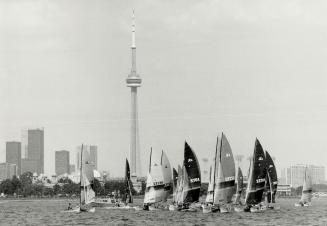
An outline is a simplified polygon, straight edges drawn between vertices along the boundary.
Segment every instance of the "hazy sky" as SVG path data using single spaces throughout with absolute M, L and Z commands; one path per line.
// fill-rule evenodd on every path
M 139 104 L 141 157 L 144 172 L 151 145 L 156 152 L 165 149 L 173 167 L 182 161 L 184 140 L 188 141 L 200 159 L 213 156 L 217 137 L 223 130 L 229 140 L 234 153 L 248 156 L 253 152 L 255 137 L 259 139 L 264 147 L 275 157 L 278 169 L 297 163 L 313 164 L 327 166 L 327 16 L 327 2 L 323 0 L 311 1 L 291 0 L 253 1 L 231 0 L 219 1 L 215 0 L 145 1 L 71 0 L 14 0 L 0 2 L 0 161 L 5 161 L 5 140 L 21 140 L 21 129 L 29 127 L 45 127 L 45 170 L 47 174 L 54 173 L 54 151 L 64 149 L 72 151 L 71 158 L 75 163 L 75 148 L 82 143 L 98 145 L 99 169 L 109 169 L 113 176 L 123 176 L 125 158 L 129 154 L 130 131 L 130 89 L 126 87 L 125 80 L 131 69 L 131 13 L 135 7 L 136 21 L 137 69 L 144 82 L 138 92 Z

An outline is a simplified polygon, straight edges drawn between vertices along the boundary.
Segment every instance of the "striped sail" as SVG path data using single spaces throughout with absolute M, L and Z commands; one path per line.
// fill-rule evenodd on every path
M 254 152 L 253 156 L 251 160 L 249 172 L 248 183 L 246 193 L 245 201 L 247 205 L 254 205 L 259 203 L 262 201 L 263 193 L 265 187 L 266 177 L 266 169 L 265 154 L 261 145 L 257 138 L 255 144 Z
M 311 202 L 312 194 L 312 182 L 310 173 L 308 167 L 306 167 L 305 170 L 304 180 L 303 184 L 303 188 L 302 192 L 301 201 L 303 203 L 307 203 Z
M 236 188 L 235 187 L 235 164 L 232 152 L 232 150 L 228 141 L 225 135 L 222 132 L 222 135 L 219 147 L 218 145 L 216 146 L 220 148 L 219 152 L 219 156 L 216 157 L 219 159 L 218 166 L 218 174 L 216 178 L 216 185 L 214 191 L 214 204 L 226 203 L 230 203 L 235 192 Z

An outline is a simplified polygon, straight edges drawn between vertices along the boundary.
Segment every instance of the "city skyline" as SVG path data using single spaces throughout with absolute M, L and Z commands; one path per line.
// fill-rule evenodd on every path
M 184 139 L 188 142 L 200 159 L 213 157 L 216 138 L 222 131 L 226 134 L 235 155 L 241 154 L 247 157 L 253 152 L 255 137 L 259 139 L 263 147 L 276 157 L 278 172 L 289 165 L 300 163 L 327 166 L 325 132 L 327 128 L 326 114 L 327 110 L 327 67 L 324 62 L 327 47 L 324 38 L 327 34 L 324 29 L 327 19 L 324 12 L 327 7 L 292 0 L 288 2 L 278 1 L 267 5 L 260 3 L 244 5 L 240 2 L 181 2 L 169 4 L 162 2 L 130 3 L 99 1 L 97 5 L 85 2 L 78 5 L 67 2 L 41 2 L 30 5 L 22 2 L 1 2 L 0 7 L 6 9 L 5 20 L 0 20 L 0 52 L 1 56 L 0 67 L 0 115 L 0 162 L 5 162 L 5 142 L 10 141 L 20 141 L 22 127 L 45 127 L 44 165 L 46 174 L 53 174 L 55 170 L 53 158 L 56 150 L 73 150 L 82 143 L 98 145 L 99 170 L 109 170 L 113 176 L 123 176 L 125 158 L 129 156 L 130 128 L 130 93 L 123 82 L 130 70 L 130 34 L 131 14 L 134 7 L 137 16 L 138 32 L 137 39 L 138 51 L 137 68 L 143 79 L 142 90 L 139 94 L 139 123 L 141 164 L 147 164 L 151 146 L 157 153 L 164 149 L 174 167 L 182 160 Z M 71 155 L 72 163 L 75 156 Z

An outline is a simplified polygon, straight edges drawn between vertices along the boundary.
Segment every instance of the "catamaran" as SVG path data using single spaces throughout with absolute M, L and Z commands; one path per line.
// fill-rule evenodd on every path
M 150 160 L 145 192 L 143 210 L 153 210 L 157 209 L 159 204 L 166 202 L 171 188 L 172 179 L 171 170 L 170 164 L 166 155 L 162 150 L 160 163 L 152 160 L 152 150 L 151 148 L 150 156 Z
M 175 196 L 175 206 L 170 205 L 169 208 L 171 210 L 192 211 L 196 211 L 196 207 L 197 208 L 202 206 L 197 204 L 200 196 L 201 178 L 200 168 L 198 160 L 194 152 L 188 144 L 189 143 L 185 142 L 184 149 L 184 156 L 183 167 L 178 171 L 177 190 Z
M 267 202 L 267 208 L 272 209 L 276 208 L 275 207 L 273 203 L 275 203 L 275 197 L 277 190 L 278 180 L 276 168 L 272 158 L 271 157 L 270 155 L 266 150 L 265 155 L 266 159 L 267 175 L 266 180 L 267 190 L 266 194 Z
M 215 157 L 215 161 L 213 177 L 213 181 L 212 181 L 209 189 L 213 189 L 213 195 L 212 193 L 213 201 L 213 206 L 209 205 L 203 206 L 203 212 L 210 212 L 210 206 L 212 212 L 218 210 L 222 213 L 230 212 L 231 208 L 232 197 L 235 193 L 235 164 L 231 148 L 226 136 L 222 133 L 221 139 L 217 138 L 216 150 Z M 210 201 L 211 195 L 209 190 L 208 194 L 209 194 L 208 201 Z
M 133 188 L 130 176 L 130 168 L 129 164 L 128 159 L 126 159 L 125 168 L 125 193 L 122 200 L 125 204 L 126 207 L 129 203 L 133 203 L 133 199 L 132 190 Z
M 92 206 L 95 201 L 95 193 L 92 188 L 91 185 L 90 180 L 94 179 L 93 178 L 93 168 L 91 164 L 87 161 L 83 162 L 83 146 L 82 144 L 81 152 L 80 173 L 80 203 L 79 210 L 82 212 L 94 212 L 95 208 Z
M 175 199 L 177 189 L 178 177 L 178 173 L 174 167 L 173 170 L 173 198 L 172 203 L 174 204 L 176 199 L 176 197 Z
M 174 211 L 177 210 L 177 203 L 181 201 L 179 200 L 182 200 L 182 197 L 181 197 L 183 190 L 183 177 L 182 179 L 183 174 L 182 169 L 180 165 L 178 165 L 178 169 L 177 174 L 175 177 L 174 175 L 174 181 L 176 178 L 176 184 L 173 191 L 173 200 L 172 204 L 169 205 L 169 209 L 170 211 Z M 177 179 L 176 177 L 177 176 Z
M 243 189 L 243 176 L 242 171 L 240 167 L 238 167 L 237 175 L 236 176 L 237 180 L 235 181 L 236 185 L 236 191 L 234 203 L 236 205 L 241 205 L 241 196 Z
M 311 206 L 312 190 L 312 181 L 310 173 L 308 167 L 305 168 L 304 176 L 304 180 L 303 184 L 302 195 L 300 200 L 297 204 L 296 202 L 295 205 L 296 207 L 300 207 L 305 206 L 303 207 Z
M 258 139 L 256 139 L 255 144 L 254 153 L 250 163 L 248 181 L 245 200 L 246 206 L 244 210 L 244 211 L 249 212 L 249 211 L 254 212 L 260 211 L 263 210 L 263 209 L 260 204 L 262 200 L 263 194 L 265 187 L 266 177 L 267 173 L 266 166 L 265 154 L 261 145 Z

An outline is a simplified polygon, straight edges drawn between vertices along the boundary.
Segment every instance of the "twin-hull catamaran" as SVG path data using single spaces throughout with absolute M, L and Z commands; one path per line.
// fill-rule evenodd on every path
M 80 174 L 80 203 L 79 210 L 82 212 L 95 212 L 95 207 L 94 209 L 93 204 L 95 201 L 95 193 L 92 188 L 91 185 L 90 181 L 93 180 L 93 168 L 91 164 L 87 161 L 83 161 L 83 144 L 82 147 L 81 151 Z
M 301 199 L 300 200 L 297 204 L 296 202 L 295 205 L 297 207 L 303 207 L 311 206 L 312 190 L 312 181 L 310 173 L 308 167 L 305 168 L 304 177 L 303 186 Z
M 146 189 L 144 199 L 144 210 L 153 210 L 158 208 L 160 204 L 167 201 L 167 198 L 171 189 L 172 180 L 171 169 L 169 161 L 164 151 L 162 151 L 160 163 L 156 162 L 152 160 L 152 150 L 151 148 L 150 157 L 150 161 L 147 180 L 146 185 Z
M 219 211 L 223 213 L 231 211 L 231 206 L 232 198 L 235 193 L 235 164 L 232 151 L 229 143 L 225 135 L 222 133 L 221 139 L 217 138 L 216 151 L 215 153 L 214 164 L 211 168 L 210 180 L 206 200 L 206 205 L 203 205 L 203 212 L 212 212 Z
M 278 208 L 280 208 L 274 205 L 275 201 L 275 196 L 277 191 L 278 179 L 276 168 L 272 158 L 271 158 L 270 154 L 267 151 L 265 152 L 267 172 L 266 181 L 266 187 L 267 191 L 266 194 L 267 204 L 267 208 L 271 209 Z
M 261 145 L 257 138 L 255 144 L 254 153 L 250 163 L 250 167 L 249 172 L 248 181 L 245 200 L 246 206 L 244 210 L 248 212 L 249 211 L 254 212 L 258 211 L 263 210 L 259 204 L 261 203 L 266 182 L 266 177 L 267 173 L 266 166 L 265 154 Z
M 184 157 L 183 166 L 181 172 L 181 176 L 178 178 L 180 179 L 179 186 L 177 194 L 177 202 L 178 210 L 187 211 L 195 211 L 194 207 L 198 206 L 195 204 L 199 201 L 201 184 L 201 176 L 199 163 L 197 158 L 194 152 L 187 142 L 185 142 L 184 149 Z

